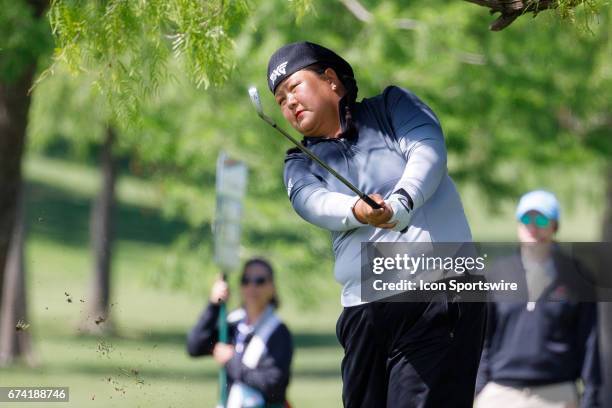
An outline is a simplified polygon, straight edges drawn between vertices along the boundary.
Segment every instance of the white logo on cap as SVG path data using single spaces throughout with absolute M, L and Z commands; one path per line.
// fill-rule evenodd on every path
M 287 190 L 289 197 L 291 194 L 291 193 L 294 183 L 293 185 L 293 181 L 291 178 L 288 181 Z
M 272 72 L 269 78 L 272 83 L 274 84 L 275 80 L 281 75 L 285 75 L 286 71 L 285 69 L 289 61 L 285 61 L 277 66 Z

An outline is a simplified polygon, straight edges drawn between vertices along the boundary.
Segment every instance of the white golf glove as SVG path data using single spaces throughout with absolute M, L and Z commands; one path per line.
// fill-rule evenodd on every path
M 394 231 L 398 231 L 405 232 L 404 230 L 409 226 L 412 216 L 413 211 L 411 210 L 410 205 L 409 199 L 404 195 L 399 193 L 393 193 L 386 201 L 386 203 L 389 204 L 393 211 L 393 215 L 389 221 L 389 223 L 397 222 L 395 226 L 392 228 Z

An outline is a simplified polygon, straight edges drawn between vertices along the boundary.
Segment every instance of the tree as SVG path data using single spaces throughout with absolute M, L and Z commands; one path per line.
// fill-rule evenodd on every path
M 228 74 L 231 51 L 231 40 L 226 31 L 231 30 L 233 24 L 239 24 L 247 4 L 243 1 L 196 3 L 156 1 L 145 4 L 121 1 L 110 1 L 103 4 L 54 1 L 50 13 L 52 29 L 61 48 L 55 55 L 55 64 L 42 74 L 41 81 L 65 66 L 71 67 L 82 81 L 94 76 L 93 83 L 105 98 L 88 98 L 91 104 L 102 102 L 106 107 L 99 117 L 93 118 L 96 124 L 103 122 L 107 130 L 101 138 L 98 132 L 81 132 L 71 137 L 75 144 L 80 145 L 93 142 L 102 144 L 101 160 L 102 188 L 92 207 L 90 223 L 90 235 L 94 258 L 94 275 L 89 306 L 89 315 L 81 325 L 81 331 L 95 331 L 108 326 L 109 317 L 113 206 L 117 171 L 114 157 L 116 150 L 131 151 L 139 142 L 136 135 L 130 139 L 127 131 L 139 128 L 130 124 L 140 120 L 139 111 L 155 93 L 158 87 L 169 79 L 166 65 L 175 57 L 180 57 L 190 78 L 197 86 L 220 83 Z M 52 125 L 51 132 L 58 127 Z
M 178 1 L 158 1 L 145 4 L 119 1 L 111 1 L 103 3 L 53 1 L 51 11 L 52 28 L 61 44 L 62 38 L 81 39 L 80 44 L 94 55 L 102 55 L 94 65 L 99 73 L 108 73 L 98 84 L 105 83 L 109 105 L 118 107 L 113 113 L 117 123 L 134 117 L 134 113 L 139 101 L 151 95 L 161 80 L 166 79 L 164 69 L 167 61 L 180 54 L 186 62 L 190 75 L 198 84 L 217 83 L 227 73 L 231 41 L 226 31 L 246 13 L 246 2 L 240 1 L 195 4 Z M 3 0 L 0 9 L 0 21 L 3 42 L 0 46 L 0 132 L 3 136 L 0 140 L 0 303 L 3 292 L 4 273 L 17 213 L 17 196 L 21 183 L 21 164 L 24 148 L 31 89 L 38 61 L 50 50 L 48 22 L 43 15 L 50 3 L 43 0 L 20 1 L 15 3 Z M 63 43 L 62 51 L 56 55 L 58 61 L 66 62 L 74 68 L 82 68 L 70 63 L 83 51 L 74 44 Z M 97 247 L 104 254 L 97 263 L 100 271 L 108 270 L 110 249 L 108 237 L 102 236 Z M 107 177 L 106 189 L 98 207 L 104 215 L 110 214 L 113 177 Z M 144 71 L 126 71 L 126 61 L 133 57 Z M 88 26 L 66 26 L 66 21 L 88 22 Z M 5 312 L 12 316 L 17 312 L 12 301 L 5 304 L 13 310 Z M 40 77 L 39 82 L 54 71 L 54 65 Z M 173 35 L 172 47 L 168 46 L 165 35 Z M 23 276 L 11 276 L 12 281 L 23 282 Z M 106 234 L 108 222 L 100 230 Z M 9 353 L 19 352 L 20 348 L 12 348 Z M 183 31 L 166 30 L 169 26 Z M 103 294 L 101 304 L 108 297 Z M 96 53 L 103 48 L 107 53 Z M 111 217 L 101 217 L 107 222 Z M 23 267 L 11 270 L 23 271 Z M 94 221 L 93 226 L 102 225 Z M 21 298 L 25 302 L 25 292 Z
M 0 45 L 0 221 L 0 304 L 2 308 L 0 315 L 1 339 L 2 343 L 0 363 L 5 364 L 11 362 L 16 355 L 23 354 L 29 362 L 33 362 L 30 347 L 29 331 L 20 329 L 27 328 L 25 280 L 23 263 L 24 227 L 23 211 L 19 210 L 22 186 L 21 163 L 24 149 L 30 99 L 29 91 L 34 77 L 39 56 L 44 53 L 50 43 L 48 32 L 43 21 L 43 14 L 47 6 L 46 1 L 33 0 L 14 3 L 6 0 L 0 3 L 0 37 L 3 41 Z M 9 290 L 9 297 L 4 293 Z M 7 288 L 3 287 L 7 281 Z
M 167 146 L 167 141 L 142 143 L 142 112 L 153 98 L 160 85 L 168 84 L 171 77 L 168 68 L 171 60 L 180 61 L 171 67 L 181 67 L 192 85 L 206 87 L 210 84 L 219 84 L 226 79 L 233 65 L 231 35 L 237 33 L 247 11 L 245 1 L 211 2 L 200 4 L 186 4 L 182 2 L 149 2 L 145 7 L 141 4 L 118 1 L 110 1 L 103 5 L 57 1 L 52 6 L 50 14 L 53 29 L 59 46 L 55 56 L 55 64 L 43 74 L 41 84 L 53 73 L 62 67 L 68 66 L 82 78 L 93 77 L 92 83 L 106 100 L 107 120 L 115 128 L 117 148 L 131 153 L 137 149 L 140 160 L 150 162 L 151 157 L 160 158 L 154 152 L 158 146 Z M 109 216 L 97 219 L 92 212 L 92 236 L 99 245 L 94 244 L 99 249 L 104 247 L 96 261 L 96 271 L 110 270 L 110 241 L 100 237 L 97 232 L 102 225 L 101 220 L 110 221 Z M 96 299 L 102 299 L 108 305 L 108 278 L 97 280 Z M 162 172 L 170 189 L 185 191 L 181 183 L 173 179 L 174 175 Z M 154 165 L 176 167 L 173 158 L 164 157 L 163 162 L 158 160 Z M 105 318 L 103 307 L 98 306 L 91 314 L 92 319 Z M 104 226 L 101 231 L 109 231 L 110 226 Z M 98 201 L 94 209 L 102 209 Z M 79 134 L 74 140 L 83 141 Z
M 31 345 L 31 337 L 28 330 L 30 325 L 27 310 L 25 276 L 24 245 L 26 230 L 25 223 L 26 223 L 23 187 L 20 186 L 15 224 L 6 266 L 5 283 L 6 291 L 0 306 L 0 366 L 10 365 L 16 357 L 21 356 L 29 366 L 34 366 L 36 362 Z
M 89 301 L 89 315 L 81 326 L 83 331 L 90 332 L 100 332 L 112 330 L 109 313 L 110 309 L 110 291 L 113 236 L 113 216 L 115 204 L 115 192 L 117 176 L 117 164 L 113 153 L 116 137 L 114 128 L 109 125 L 106 130 L 106 136 L 100 152 L 100 163 L 102 179 L 101 188 L 92 207 L 90 218 L 90 239 L 93 255 L 93 278 Z
M 198 87 L 221 83 L 226 79 L 232 66 L 232 36 L 244 21 L 248 11 L 247 0 L 192 2 L 155 0 L 142 3 L 111 0 L 102 3 L 55 0 L 50 11 L 50 20 L 57 47 L 55 55 L 55 64 L 64 63 L 75 72 L 85 71 L 94 73 L 94 85 L 99 88 L 106 97 L 111 111 L 121 126 L 126 126 L 128 120 L 136 120 L 143 101 L 153 96 L 161 83 L 169 80 L 168 63 L 175 57 L 180 59 L 190 80 Z M 46 73 L 53 72 L 53 65 Z

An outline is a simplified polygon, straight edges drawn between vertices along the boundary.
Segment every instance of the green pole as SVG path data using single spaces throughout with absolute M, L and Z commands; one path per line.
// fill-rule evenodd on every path
M 218 322 L 219 342 L 227 344 L 228 342 L 227 310 L 225 301 L 221 301 Z M 227 379 L 226 370 L 224 366 L 219 369 L 219 402 L 218 406 L 225 408 L 227 403 Z M 227 273 L 223 271 L 222 277 L 225 282 L 227 279 Z

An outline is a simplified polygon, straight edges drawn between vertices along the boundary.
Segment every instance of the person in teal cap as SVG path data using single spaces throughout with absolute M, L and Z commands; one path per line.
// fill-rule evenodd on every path
M 514 408 L 600 408 L 599 391 L 601 383 L 597 342 L 597 309 L 595 303 L 582 301 L 572 297 L 572 280 L 583 272 L 577 260 L 564 253 L 554 240 L 560 225 L 560 205 L 554 194 L 543 190 L 536 190 L 526 194 L 521 198 L 516 210 L 517 233 L 521 246 L 521 250 L 501 261 L 498 268 L 506 273 L 518 271 L 526 283 L 528 297 L 525 302 L 498 301 L 489 303 L 489 310 L 486 336 L 477 380 L 475 408 L 496 408 L 508 406 L 510 400 Z M 582 396 L 578 391 L 577 380 L 583 383 Z

